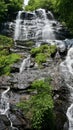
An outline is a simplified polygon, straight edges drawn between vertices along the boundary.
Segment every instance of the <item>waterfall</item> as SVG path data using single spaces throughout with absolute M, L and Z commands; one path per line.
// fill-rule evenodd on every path
M 19 38 L 20 32 L 20 28 L 21 24 L 20 26 L 21 20 L 21 18 L 20 18 L 22 11 L 19 11 L 16 19 L 15 29 L 14 36 L 14 41 L 18 40 Z
M 60 68 L 61 66 L 61 71 L 64 77 L 66 84 L 69 89 L 70 93 L 70 97 L 69 98 L 71 105 L 68 107 L 66 115 L 67 115 L 69 122 L 69 130 L 73 130 L 73 48 L 72 46 L 69 50 L 65 61 L 61 63 Z
M 17 40 L 22 41 L 23 41 L 32 39 L 36 41 L 36 40 L 38 41 L 43 40 L 41 41 L 48 40 L 53 40 L 57 39 L 55 37 L 53 24 L 54 22 L 56 23 L 56 21 L 55 22 L 54 18 L 53 14 L 49 11 L 48 14 L 46 13 L 45 9 L 37 9 L 37 10 L 33 12 L 19 11 L 17 16 L 15 26 L 14 41 L 19 41 Z M 25 3 L 26 5 L 26 0 Z
M 30 64 L 30 55 L 26 58 L 25 58 L 21 64 L 20 69 L 20 74 L 24 71 L 22 70 L 26 70 L 24 69 L 29 68 Z
M 0 114 L 7 115 L 8 117 L 9 104 L 9 100 L 8 102 L 9 98 L 7 97 L 7 93 L 10 89 L 8 86 L 7 90 L 4 91 L 1 96 L 1 103 L 0 108 L 1 106 L 0 110 Z
M 3 91 L 1 97 L 0 110 L 0 114 L 2 115 L 6 115 L 8 118 L 11 124 L 10 129 L 11 130 L 18 130 L 18 128 L 14 127 L 13 128 L 13 124 L 10 118 L 9 117 L 8 112 L 10 108 L 9 105 L 9 98 L 7 94 L 10 89 L 10 87 L 8 87 L 7 90 Z

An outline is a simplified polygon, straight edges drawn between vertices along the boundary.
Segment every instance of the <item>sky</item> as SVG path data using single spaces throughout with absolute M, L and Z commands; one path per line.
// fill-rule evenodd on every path
M 24 5 L 28 5 L 28 1 L 30 0 L 24 0 Z

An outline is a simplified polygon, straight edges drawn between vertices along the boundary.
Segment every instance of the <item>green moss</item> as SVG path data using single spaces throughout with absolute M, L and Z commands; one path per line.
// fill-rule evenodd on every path
M 43 80 L 35 80 L 31 85 L 31 90 L 32 92 L 36 91 L 36 94 L 34 96 L 30 96 L 32 97 L 28 100 L 18 103 L 17 106 L 23 110 L 27 118 L 30 119 L 30 120 L 32 124 L 32 129 L 39 130 L 41 130 L 43 127 L 45 130 L 47 129 L 54 130 L 54 121 L 53 123 L 54 119 L 53 108 L 54 106 L 52 96 L 52 87 L 50 83 L 50 79 L 47 79 Z
M 46 62 L 47 58 L 48 58 L 53 54 L 55 53 L 57 48 L 56 47 L 55 45 L 49 45 L 51 46 L 45 45 L 41 45 L 40 47 L 34 48 L 31 49 L 31 56 L 34 57 L 35 61 L 39 64 L 43 64 L 41 63 Z

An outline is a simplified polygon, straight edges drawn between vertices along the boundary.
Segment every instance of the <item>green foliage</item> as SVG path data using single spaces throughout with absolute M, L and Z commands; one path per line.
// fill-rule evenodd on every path
M 43 127 L 45 130 L 47 129 L 54 130 L 54 121 L 53 106 L 54 108 L 52 97 L 52 87 L 50 83 L 50 79 L 47 79 L 43 80 L 38 80 L 34 81 L 31 85 L 31 88 L 32 92 L 36 91 L 36 93 L 33 97 L 32 95 L 29 100 L 24 101 L 17 104 L 17 106 L 23 110 L 25 115 L 26 115 L 27 118 L 31 120 L 32 125 L 32 129 L 39 130 L 41 130 Z
M 44 55 L 46 54 L 40 53 L 36 55 L 35 60 L 38 64 L 40 64 L 46 62 L 46 57 L 48 56 Z
M 9 16 L 14 14 L 16 12 L 20 10 L 22 10 L 22 8 L 23 0 L 9 0 L 9 2 L 7 2 L 8 14 L 11 14 Z
M 69 27 L 72 32 L 73 32 L 73 23 L 72 25 L 73 21 L 73 1 L 71 0 L 59 0 L 57 6 L 56 6 L 58 14 L 59 14 L 59 19 L 61 19 L 61 21 L 64 21 L 68 27 Z M 57 1 L 58 0 L 56 0 L 56 1 Z
M 22 9 L 23 0 L 0 0 L 0 23 L 8 19 L 11 20 L 12 16 L 13 15 L 18 11 Z
M 53 55 L 56 51 L 56 46 L 54 45 L 49 46 L 47 45 L 41 45 L 40 47 L 34 48 L 31 49 L 31 53 L 32 57 L 34 57 L 36 62 L 39 64 L 44 63 L 42 62 L 46 62 L 46 59 L 50 57 L 52 53 Z
M 16 62 L 20 59 L 20 55 L 16 54 L 11 54 L 10 50 L 10 46 L 11 48 L 13 46 L 13 42 L 12 38 L 11 38 L 4 36 L 0 35 L 0 75 L 7 74 L 7 75 L 10 74 L 11 66 L 12 64 Z
M 7 74 L 5 75 L 9 75 L 9 73 L 10 75 L 11 65 L 16 62 L 20 59 L 20 55 L 16 54 L 11 54 L 7 55 L 6 53 L 4 54 L 0 53 L 0 75 Z
M 30 0 L 28 6 L 26 6 L 26 10 L 32 10 L 30 11 L 40 8 L 48 9 L 51 8 L 52 4 L 51 0 Z
M 0 3 L 0 21 L 1 23 L 4 19 L 5 21 L 5 17 L 7 12 L 7 6 L 4 1 L 5 0 L 1 0 Z
M 13 44 L 13 39 L 2 35 L 0 35 L 0 48 L 5 46 L 6 47 L 11 47 Z

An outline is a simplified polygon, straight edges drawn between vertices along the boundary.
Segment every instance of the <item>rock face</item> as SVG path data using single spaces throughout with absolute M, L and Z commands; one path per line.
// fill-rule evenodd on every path
M 6 115 L 0 115 L 0 130 L 9 130 L 10 126 L 10 122 Z
M 29 124 L 27 119 L 26 119 L 22 113 L 22 111 L 18 110 L 16 107 L 16 106 L 11 105 L 10 110 L 10 118 L 14 127 L 17 128 L 19 129 L 17 130 L 27 130 L 28 129 L 29 130 L 30 128 L 30 124 Z

